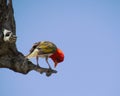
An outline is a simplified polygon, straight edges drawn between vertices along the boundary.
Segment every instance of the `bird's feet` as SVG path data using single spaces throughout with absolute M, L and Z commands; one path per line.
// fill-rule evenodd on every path
M 37 64 L 37 67 L 41 68 L 39 64 Z
M 53 70 L 52 69 L 49 65 L 49 70 Z

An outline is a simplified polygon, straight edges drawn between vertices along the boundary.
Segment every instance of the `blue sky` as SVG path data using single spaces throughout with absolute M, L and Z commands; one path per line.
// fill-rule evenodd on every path
M 118 0 L 17 0 L 13 0 L 13 4 L 15 15 L 17 35 L 18 37 L 17 42 L 17 46 L 18 50 L 24 54 L 28 54 L 31 47 L 33 43 L 44 40 L 48 40 L 53 42 L 60 48 L 64 51 L 65 55 L 65 61 L 59 64 L 56 69 L 58 73 L 53 75 L 49 78 L 34 71 L 32 71 L 26 75 L 20 74 L 7 69 L 0 69 L 0 79 L 1 83 L 0 90 L 0 96 L 120 96 L 120 1 Z M 48 67 L 44 59 L 40 59 L 39 61 L 42 67 Z M 53 61 L 49 60 L 51 66 L 53 67 Z M 35 59 L 31 59 L 32 62 L 35 63 Z

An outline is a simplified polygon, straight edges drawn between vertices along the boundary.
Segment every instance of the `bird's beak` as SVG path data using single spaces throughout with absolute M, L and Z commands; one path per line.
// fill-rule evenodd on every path
M 59 62 L 57 62 L 55 62 L 54 67 L 55 69 L 58 63 Z

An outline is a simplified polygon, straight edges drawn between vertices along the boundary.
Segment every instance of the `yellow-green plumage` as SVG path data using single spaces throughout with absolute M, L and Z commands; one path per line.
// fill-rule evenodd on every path
M 51 68 L 48 62 L 48 57 L 52 55 L 53 53 L 54 55 L 54 51 L 55 52 L 57 48 L 56 45 L 51 42 L 47 41 L 41 41 L 43 42 L 38 42 L 33 45 L 30 51 L 30 53 L 25 57 L 29 59 L 30 58 L 36 57 L 37 63 L 38 66 L 38 57 L 42 57 L 46 58 L 46 61 L 49 67 L 50 68 Z
M 38 42 L 34 44 L 30 51 L 30 53 L 25 57 L 29 58 L 36 57 L 36 56 L 40 57 L 44 57 L 48 56 L 52 54 L 56 51 L 57 48 L 56 45 L 51 42 L 47 41 L 41 41 L 43 42 Z

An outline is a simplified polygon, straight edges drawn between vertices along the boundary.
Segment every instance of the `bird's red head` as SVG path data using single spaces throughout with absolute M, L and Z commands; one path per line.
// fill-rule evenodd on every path
M 58 47 L 56 51 L 53 55 L 50 56 L 50 57 L 54 62 L 55 63 L 54 66 L 55 68 L 58 64 L 59 63 L 61 62 L 64 61 L 64 54 Z

